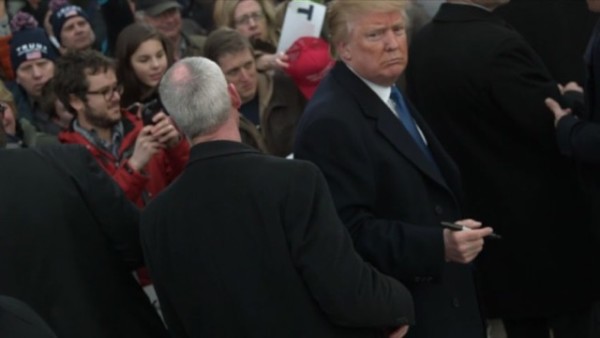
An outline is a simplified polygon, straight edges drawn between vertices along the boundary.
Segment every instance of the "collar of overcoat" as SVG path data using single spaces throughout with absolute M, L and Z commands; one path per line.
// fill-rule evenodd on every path
M 259 151 L 251 147 L 240 142 L 224 140 L 203 142 L 195 145 L 190 149 L 190 158 L 188 166 L 197 162 L 215 158 L 240 154 L 255 153 L 260 155 Z
M 368 118 L 376 120 L 376 128 L 394 147 L 398 152 L 434 181 L 446 188 L 449 192 L 453 192 L 446 183 L 447 179 L 455 183 L 456 177 L 442 177 L 441 171 L 449 175 L 458 171 L 455 165 L 444 151 L 433 133 L 411 103 L 406 100 L 411 114 L 427 140 L 430 150 L 440 170 L 436 169 L 415 142 L 399 120 L 385 103 L 356 75 L 342 62 L 338 62 L 331 71 L 332 77 L 344 88 L 350 92 L 354 100 L 359 104 L 361 112 Z

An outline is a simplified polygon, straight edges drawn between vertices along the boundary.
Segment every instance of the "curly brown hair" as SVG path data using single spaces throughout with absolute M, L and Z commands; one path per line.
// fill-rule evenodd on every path
M 57 59 L 55 67 L 56 71 L 52 81 L 53 90 L 57 97 L 68 111 L 76 117 L 78 112 L 70 105 L 70 95 L 74 95 L 84 102 L 88 102 L 86 94 L 89 89 L 89 84 L 87 80 L 87 75 L 93 75 L 106 72 L 109 70 L 115 71 L 115 61 L 94 50 L 85 50 L 83 51 L 71 51 Z

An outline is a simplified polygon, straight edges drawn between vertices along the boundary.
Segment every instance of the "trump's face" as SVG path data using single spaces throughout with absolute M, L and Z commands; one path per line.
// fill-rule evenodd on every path
M 379 85 L 386 86 L 392 85 L 405 69 L 408 60 L 407 51 L 407 40 L 403 12 L 373 12 L 358 16 L 349 23 L 349 37 L 337 45 L 338 53 L 341 59 L 359 75 L 364 78 Z

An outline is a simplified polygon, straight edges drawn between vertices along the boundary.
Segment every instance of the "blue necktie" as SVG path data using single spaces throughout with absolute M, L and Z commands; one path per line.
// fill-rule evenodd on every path
M 413 119 L 411 115 L 401 92 L 396 86 L 392 86 L 391 91 L 390 98 L 395 104 L 397 115 L 406 130 L 413 139 L 418 146 L 422 151 L 426 157 L 436 165 L 432 155 L 429 148 L 425 143 L 423 138 L 417 128 L 417 126 Z

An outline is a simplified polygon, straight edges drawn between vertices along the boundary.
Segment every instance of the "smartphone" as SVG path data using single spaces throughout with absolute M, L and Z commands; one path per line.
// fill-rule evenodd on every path
M 154 116 L 162 110 L 162 106 L 159 100 L 155 99 L 143 105 L 142 110 L 141 117 L 144 125 L 150 125 L 154 124 L 153 120 L 152 120 Z

